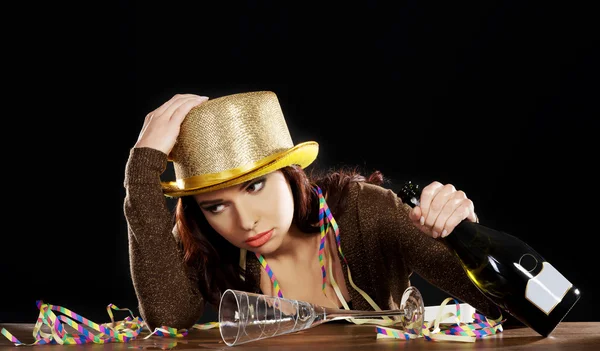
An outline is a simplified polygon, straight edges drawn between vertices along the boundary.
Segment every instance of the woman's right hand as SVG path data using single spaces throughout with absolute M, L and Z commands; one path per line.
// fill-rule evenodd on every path
M 191 94 L 176 94 L 169 100 L 164 103 L 155 110 L 146 115 L 144 123 L 134 147 L 138 148 L 143 147 L 149 147 L 163 152 L 168 155 L 171 151 L 176 141 L 179 134 L 181 124 L 186 116 L 192 108 L 208 100 L 208 97 Z

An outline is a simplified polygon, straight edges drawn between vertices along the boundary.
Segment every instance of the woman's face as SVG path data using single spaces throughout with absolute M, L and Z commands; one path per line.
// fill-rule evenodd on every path
M 266 175 L 238 185 L 194 196 L 208 222 L 218 233 L 235 246 L 259 253 L 266 254 L 276 251 L 280 246 L 292 223 L 294 211 L 294 203 L 292 193 L 289 184 L 281 171 L 276 171 Z

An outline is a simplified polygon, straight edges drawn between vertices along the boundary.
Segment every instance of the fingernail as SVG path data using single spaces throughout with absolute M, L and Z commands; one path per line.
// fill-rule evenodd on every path
M 423 216 L 421 216 L 420 219 L 420 224 L 423 225 L 424 225 L 425 220 Z
M 446 237 L 448 234 L 447 230 L 445 228 L 442 232 L 441 236 L 444 237 Z
M 433 238 L 437 238 L 439 235 L 436 231 L 432 231 Z

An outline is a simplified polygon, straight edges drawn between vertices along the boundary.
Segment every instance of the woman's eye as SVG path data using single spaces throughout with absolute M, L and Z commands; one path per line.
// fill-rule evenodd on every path
M 267 179 L 261 179 L 252 183 L 246 187 L 246 191 L 250 192 L 251 193 L 255 193 L 259 191 L 264 188 L 266 180 Z M 213 214 L 218 214 L 224 211 L 227 205 L 223 204 L 217 204 L 219 205 L 215 205 L 203 208 L 204 210 Z
M 260 190 L 264 187 L 265 181 L 266 180 L 262 179 L 248 186 L 248 191 L 252 192 L 256 192 Z
M 218 205 L 217 205 L 205 208 L 205 210 L 206 210 L 212 213 L 219 213 L 224 209 L 224 205 L 220 204 Z

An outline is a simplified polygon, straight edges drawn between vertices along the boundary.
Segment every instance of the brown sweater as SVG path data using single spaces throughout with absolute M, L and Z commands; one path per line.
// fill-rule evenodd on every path
M 410 284 L 410 275 L 414 272 L 449 295 L 469 304 L 488 317 L 497 318 L 500 314 L 498 308 L 479 292 L 466 275 L 457 259 L 438 241 L 426 235 L 416 228 L 408 218 L 409 206 L 402 203 L 393 191 L 379 186 L 363 183 L 355 183 L 348 193 L 346 211 L 336 220 L 340 230 L 342 251 L 349 265 L 354 283 L 363 290 L 383 309 L 393 308 L 393 303 L 398 304 L 404 291 Z M 166 170 L 167 156 L 162 152 L 148 148 L 132 148 L 126 167 L 124 211 L 128 226 L 130 263 L 132 278 L 139 305 L 140 314 L 151 330 L 157 327 L 190 328 L 203 314 L 204 302 L 198 288 L 197 273 L 184 264 L 177 236 L 173 229 L 173 215 L 167 205 L 160 183 L 160 176 Z M 372 310 L 370 304 L 353 288 L 345 274 L 346 285 L 350 294 L 353 310 Z M 247 255 L 247 274 L 254 277 L 253 281 L 260 282 L 261 266 L 255 255 Z M 342 259 L 343 272 L 348 268 Z M 261 291 L 258 285 L 253 291 Z

